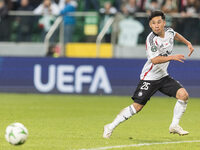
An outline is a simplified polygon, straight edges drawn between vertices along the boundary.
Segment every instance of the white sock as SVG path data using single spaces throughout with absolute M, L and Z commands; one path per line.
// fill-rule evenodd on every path
M 187 106 L 187 102 L 186 102 L 182 100 L 177 100 L 176 105 L 175 103 L 173 118 L 171 125 L 172 126 L 178 125 L 181 118 L 185 111 Z
M 121 111 L 110 125 L 109 127 L 110 129 L 114 129 L 116 127 L 122 122 L 123 122 L 128 119 L 135 114 L 136 114 L 136 111 L 134 107 L 132 106 L 134 105 L 131 105 L 125 108 Z

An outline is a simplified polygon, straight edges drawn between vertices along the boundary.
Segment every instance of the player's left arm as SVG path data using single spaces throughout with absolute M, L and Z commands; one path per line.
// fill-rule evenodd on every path
M 192 52 L 193 54 L 194 49 L 191 43 L 192 42 L 190 42 L 181 35 L 182 34 L 176 33 L 175 36 L 175 40 L 176 40 L 183 43 L 187 45 L 190 52 L 188 55 L 189 56 L 191 56 Z

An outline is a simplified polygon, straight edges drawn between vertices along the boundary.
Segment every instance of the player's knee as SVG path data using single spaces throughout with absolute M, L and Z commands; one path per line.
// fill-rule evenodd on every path
M 184 102 L 185 101 L 188 101 L 189 97 L 189 94 L 186 92 L 183 97 Z
M 178 99 L 186 101 L 189 99 L 189 95 L 187 91 L 183 88 L 181 89 L 179 89 L 177 93 L 177 99 Z
M 139 104 L 137 103 L 133 103 L 133 105 L 136 111 L 137 112 L 141 111 L 144 106 L 144 105 Z
M 179 98 L 178 99 L 186 101 L 188 100 L 189 96 L 187 92 L 183 92 L 185 93 L 179 93 Z

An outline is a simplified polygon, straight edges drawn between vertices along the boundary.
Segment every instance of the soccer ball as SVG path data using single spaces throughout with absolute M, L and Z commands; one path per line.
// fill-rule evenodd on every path
M 20 123 L 12 123 L 14 124 L 10 124 L 6 129 L 5 137 L 8 142 L 13 145 L 20 145 L 24 143 L 25 143 L 25 142 L 27 139 L 28 135 L 28 131 L 24 125 Z

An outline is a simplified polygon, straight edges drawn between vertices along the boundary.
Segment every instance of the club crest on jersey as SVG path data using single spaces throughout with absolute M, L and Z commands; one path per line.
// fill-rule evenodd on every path
M 154 44 L 151 48 L 152 53 L 153 52 L 156 52 L 157 50 L 157 48 Z

